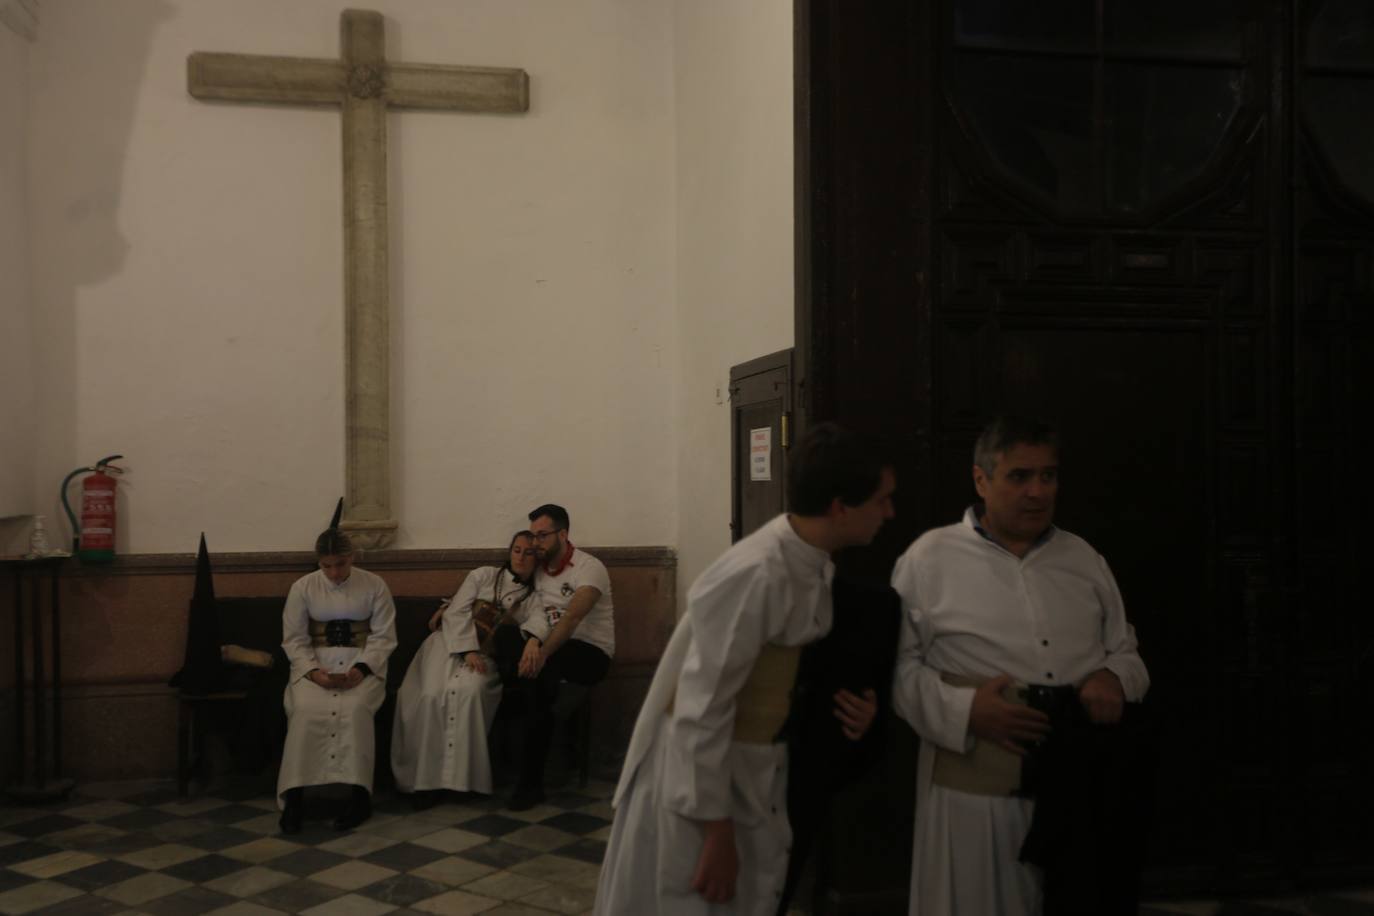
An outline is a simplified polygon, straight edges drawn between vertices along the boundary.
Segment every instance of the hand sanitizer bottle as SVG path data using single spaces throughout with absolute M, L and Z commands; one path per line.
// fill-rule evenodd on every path
M 44 516 L 35 516 L 34 524 L 30 536 L 28 558 L 40 558 L 45 556 L 50 552 L 50 548 L 44 523 Z

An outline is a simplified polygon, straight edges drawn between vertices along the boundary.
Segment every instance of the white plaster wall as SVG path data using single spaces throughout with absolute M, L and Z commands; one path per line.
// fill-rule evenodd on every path
M 677 122 L 677 272 L 679 372 L 676 400 L 678 405 L 679 601 L 692 581 L 730 542 L 730 418 L 725 395 L 730 366 L 794 345 L 792 0 L 694 0 L 674 5 L 674 39 Z
M 26 143 L 28 132 L 28 42 L 0 23 L 0 368 L 0 460 L 0 518 L 30 514 L 35 511 L 33 445 L 36 416 L 33 395 L 33 348 L 32 309 L 27 238 Z M 0 543 L 0 554 L 15 550 L 7 536 Z
M 41 510 L 54 514 L 57 484 L 68 469 L 117 451 L 127 456 L 119 535 L 122 552 L 190 551 L 203 528 L 215 550 L 300 548 L 323 526 L 343 484 L 343 337 L 339 117 L 333 110 L 197 103 L 185 93 L 185 58 L 194 49 L 325 57 L 337 55 L 339 0 L 44 0 L 42 38 L 29 50 L 32 280 L 43 425 L 35 453 Z M 573 513 L 575 541 L 604 544 L 673 543 L 676 530 L 674 383 L 677 364 L 674 279 L 674 179 L 711 180 L 711 171 L 684 176 L 674 172 L 673 8 L 664 0 L 373 0 L 387 17 L 389 57 L 421 62 L 524 67 L 531 75 L 532 111 L 520 117 L 408 111 L 390 115 L 393 344 L 393 505 L 401 521 L 398 547 L 498 544 L 542 500 L 562 501 Z M 692 323 L 693 377 L 715 373 L 699 355 L 711 333 Z M 708 252 L 685 248 L 699 268 Z M 691 292 L 720 306 L 712 289 Z M 710 103 L 693 88 L 692 105 Z

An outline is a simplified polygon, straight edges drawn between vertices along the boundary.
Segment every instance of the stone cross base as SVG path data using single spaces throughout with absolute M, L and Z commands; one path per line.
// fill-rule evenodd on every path
M 394 541 L 399 522 L 395 519 L 375 520 L 355 520 L 344 519 L 339 527 L 348 534 L 356 549 L 380 549 L 389 547 Z

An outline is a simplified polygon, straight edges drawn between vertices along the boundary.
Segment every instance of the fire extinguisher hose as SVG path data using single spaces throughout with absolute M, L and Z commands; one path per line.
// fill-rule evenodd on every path
M 68 486 L 70 482 L 76 475 L 89 472 L 102 473 L 106 470 L 110 462 L 123 458 L 123 455 L 116 454 L 100 459 L 95 465 L 82 467 L 75 469 L 66 476 L 61 486 L 61 499 L 65 512 L 69 519 L 73 532 L 72 553 L 77 553 L 80 546 L 81 525 L 71 507 L 68 498 Z M 119 472 L 119 468 L 110 467 L 109 469 Z

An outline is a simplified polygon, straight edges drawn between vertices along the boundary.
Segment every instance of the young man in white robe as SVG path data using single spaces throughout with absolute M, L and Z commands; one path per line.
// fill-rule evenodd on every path
M 370 798 L 375 760 L 374 716 L 384 701 L 387 661 L 396 644 L 394 604 L 388 587 L 378 576 L 353 566 L 353 546 L 346 533 L 332 527 L 320 535 L 315 545 L 319 569 L 293 583 L 283 610 L 283 648 L 292 668 L 284 699 L 288 725 L 277 791 L 283 833 L 300 833 L 304 816 L 303 787 L 342 783 L 352 788 L 349 804 L 333 825 L 341 831 L 354 828 L 371 816 Z
M 998 418 L 984 430 L 975 447 L 973 481 L 981 503 L 970 508 L 961 522 L 924 533 L 897 562 L 891 583 L 903 600 L 903 616 L 894 689 L 894 708 L 921 736 L 910 906 L 911 916 L 1032 916 L 1042 911 L 1042 874 L 1018 859 L 1036 805 L 1021 789 L 1021 759 L 1049 733 L 1049 718 L 1017 695 L 1029 685 L 1073 690 L 1092 724 L 1114 724 L 1121 719 L 1125 702 L 1142 700 L 1150 682 L 1117 587 L 1104 559 L 1079 537 L 1052 526 L 1058 485 L 1058 439 L 1049 426 L 1020 418 Z
M 595 913 L 630 916 L 720 913 L 773 914 L 786 876 L 791 833 L 786 816 L 786 745 L 780 733 L 787 717 L 801 647 L 827 634 L 832 623 L 831 554 L 844 547 L 869 543 L 892 513 L 893 471 L 856 437 L 832 424 L 819 424 L 793 449 L 788 485 L 789 514 L 780 515 L 729 549 L 697 579 L 640 712 L 615 797 L 615 820 L 599 882 Z M 846 736 L 858 740 L 872 723 L 877 704 L 870 690 L 862 697 L 841 690 L 834 699 Z

